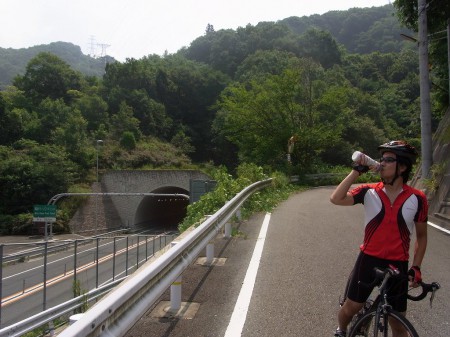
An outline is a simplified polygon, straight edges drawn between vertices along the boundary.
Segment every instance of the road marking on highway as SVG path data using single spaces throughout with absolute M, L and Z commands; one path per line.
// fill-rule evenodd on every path
M 2 298 L 0 302 L 1 307 L 5 307 L 11 304 L 20 300 L 24 297 L 26 297 L 42 290 L 44 286 L 44 282 L 41 282 L 8 296 Z M 77 267 L 77 274 L 97 266 L 97 263 L 100 264 L 108 261 L 112 259 L 114 255 L 113 252 L 98 259 L 98 261 L 95 260 L 86 264 Z M 50 287 L 67 279 L 73 277 L 74 272 L 75 271 L 71 270 L 64 273 L 51 278 L 46 281 L 46 287 Z M 115 252 L 116 256 L 126 253 L 126 247 Z M 129 251 L 137 247 L 137 243 L 128 247 Z M 140 246 L 148 243 L 143 241 L 138 243 Z M 135 266 L 133 266 L 128 269 L 130 269 Z M 119 275 L 115 275 L 116 277 Z
M 428 224 L 435 228 L 444 232 L 448 234 L 450 234 L 450 231 L 433 223 L 428 221 Z
M 267 213 L 265 217 L 257 240 L 249 266 L 247 270 L 246 275 L 231 318 L 224 337 L 234 337 L 241 336 L 246 319 L 247 313 L 256 279 L 257 274 L 266 237 L 271 215 L 271 213 Z

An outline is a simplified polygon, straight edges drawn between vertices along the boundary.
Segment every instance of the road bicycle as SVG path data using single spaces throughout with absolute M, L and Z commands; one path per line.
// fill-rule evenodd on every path
M 388 322 L 396 321 L 402 325 L 407 332 L 409 337 L 420 337 L 411 322 L 403 315 L 392 308 L 387 300 L 388 280 L 392 277 L 406 277 L 401 275 L 398 269 L 392 266 L 390 266 L 384 270 L 375 268 L 376 277 L 372 284 L 364 285 L 372 288 L 378 285 L 378 294 L 374 300 L 368 299 L 364 306 L 352 320 L 349 326 L 347 337 L 365 336 L 363 337 L 387 337 L 392 336 L 392 332 Z M 435 282 L 429 283 L 420 282 L 421 292 L 417 295 L 407 294 L 408 299 L 414 301 L 419 301 L 423 299 L 431 292 L 430 305 L 431 306 L 436 292 L 440 287 L 439 283 Z M 350 281 L 352 275 L 350 275 L 344 294 L 345 301 Z M 342 305 L 344 301 L 342 299 L 339 303 Z

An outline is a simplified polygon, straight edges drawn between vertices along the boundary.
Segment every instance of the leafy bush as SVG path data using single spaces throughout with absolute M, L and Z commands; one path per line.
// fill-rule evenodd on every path
M 423 184 L 430 193 L 435 193 L 439 188 L 439 184 L 448 164 L 448 160 L 444 162 L 438 163 L 433 164 L 430 169 L 430 178 L 426 179 L 423 179 Z
M 224 167 L 220 167 L 215 171 L 211 173 L 213 179 L 217 181 L 217 185 L 215 190 L 202 196 L 199 201 L 188 206 L 187 215 L 184 220 L 178 227 L 181 232 L 193 225 L 198 225 L 204 220 L 206 215 L 210 215 L 216 212 L 227 202 L 246 187 L 255 182 L 269 178 L 263 171 L 262 168 L 254 164 L 241 164 L 237 170 L 237 178 L 235 179 L 230 175 Z M 261 211 L 270 211 L 281 201 L 287 198 L 296 188 L 294 185 L 289 184 L 288 178 L 281 173 L 275 172 L 272 176 L 272 185 L 255 193 L 243 204 L 241 211 L 242 217 L 247 217 L 256 212 Z
M 69 223 L 70 220 L 78 209 L 88 200 L 88 196 L 73 196 L 62 199 L 58 204 L 57 213 L 57 221 L 53 225 L 53 229 L 54 233 L 66 233 L 70 232 Z M 85 184 L 77 184 L 69 187 L 68 193 L 87 193 L 92 192 L 90 187 Z
M 136 141 L 135 137 L 133 133 L 129 131 L 125 131 L 122 135 L 120 142 L 120 145 L 127 150 L 134 150 L 136 147 Z
M 14 216 L 12 215 L 4 214 L 0 214 L 0 235 L 10 235 L 12 230 L 12 228 L 11 224 L 14 220 Z
M 13 220 L 10 224 L 10 234 L 15 235 L 19 235 L 30 234 L 32 230 L 33 223 L 32 218 L 32 214 L 30 213 L 22 213 L 24 214 L 19 214 L 13 217 Z

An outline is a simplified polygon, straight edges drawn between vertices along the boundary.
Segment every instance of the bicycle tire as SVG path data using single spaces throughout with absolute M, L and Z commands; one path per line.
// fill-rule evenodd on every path
M 392 332 L 390 327 L 388 324 L 388 329 L 384 329 L 384 321 L 381 325 L 383 328 L 375 328 L 374 326 L 376 311 L 376 309 L 368 312 L 356 321 L 355 323 L 351 328 L 348 337 L 358 337 L 362 336 L 367 337 L 392 337 Z M 397 311 L 388 308 L 386 314 L 382 314 L 381 320 L 385 320 L 387 316 L 389 320 L 390 319 L 394 319 L 401 323 L 401 325 L 405 328 L 407 332 L 409 337 L 419 337 L 419 336 L 415 329 L 408 319 Z

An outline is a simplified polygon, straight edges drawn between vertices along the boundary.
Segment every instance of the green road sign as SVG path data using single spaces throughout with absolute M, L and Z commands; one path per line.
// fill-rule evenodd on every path
M 217 184 L 217 181 L 213 180 L 191 179 L 190 182 L 190 203 L 192 203 L 198 201 L 203 194 L 210 192 L 214 190 Z
M 56 205 L 34 205 L 33 208 L 33 221 L 36 222 L 55 222 L 56 220 Z

